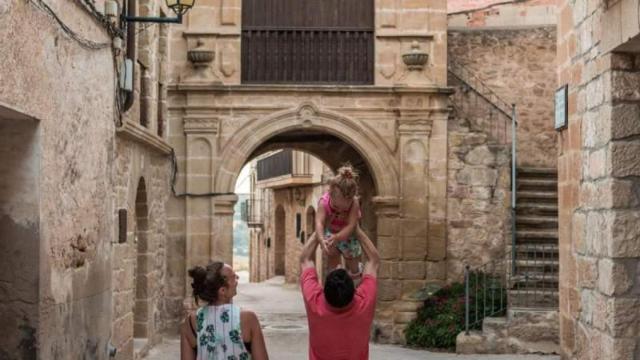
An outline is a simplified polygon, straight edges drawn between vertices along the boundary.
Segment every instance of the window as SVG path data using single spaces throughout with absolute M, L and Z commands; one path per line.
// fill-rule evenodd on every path
M 244 0 L 242 8 L 242 83 L 248 83 L 369 84 L 373 83 L 374 0 Z

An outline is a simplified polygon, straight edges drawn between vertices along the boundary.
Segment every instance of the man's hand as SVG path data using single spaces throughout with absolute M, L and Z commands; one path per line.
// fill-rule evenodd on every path
M 324 239 L 322 242 L 322 246 L 324 251 L 328 254 L 330 248 L 334 246 L 336 241 L 336 237 L 335 234 L 331 234 L 331 235 L 325 238 Z

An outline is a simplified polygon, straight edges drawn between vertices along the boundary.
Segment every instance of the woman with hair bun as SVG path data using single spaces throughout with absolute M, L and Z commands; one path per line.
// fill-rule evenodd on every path
M 259 320 L 254 312 L 242 310 L 231 302 L 237 293 L 238 277 L 230 266 L 221 262 L 212 262 L 205 267 L 196 266 L 189 270 L 188 274 L 193 280 L 192 284 L 193 294 L 197 304 L 200 300 L 207 303 L 195 312 L 188 315 L 180 327 L 181 337 L 181 360 L 269 360 Z

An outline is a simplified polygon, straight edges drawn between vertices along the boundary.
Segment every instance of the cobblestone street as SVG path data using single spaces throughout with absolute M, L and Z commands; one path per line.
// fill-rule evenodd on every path
M 283 277 L 277 277 L 262 283 L 246 283 L 246 273 L 239 273 L 243 282 L 239 286 L 239 291 L 235 302 L 245 308 L 255 311 L 259 316 L 266 340 L 267 348 L 271 359 L 278 360 L 299 360 L 307 358 L 308 334 L 306 317 L 301 295 L 298 288 L 291 285 L 283 285 Z M 448 353 L 438 353 L 404 348 L 399 346 L 371 344 L 370 351 L 370 359 L 375 360 L 403 359 L 410 360 L 439 360 L 462 359 L 541 360 L 557 360 L 560 356 L 512 355 L 459 355 Z M 179 339 L 175 337 L 165 337 L 164 342 L 150 351 L 147 360 L 174 360 L 179 358 Z

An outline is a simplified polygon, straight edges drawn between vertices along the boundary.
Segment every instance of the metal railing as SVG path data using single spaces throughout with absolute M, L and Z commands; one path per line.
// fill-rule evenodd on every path
M 557 309 L 558 305 L 558 253 L 556 244 L 530 244 L 524 245 L 520 244 L 517 248 L 516 256 L 513 262 L 513 271 L 509 279 L 510 296 L 509 297 L 509 309 Z
M 450 75 L 450 82 L 454 87 L 456 81 L 460 83 L 459 89 L 453 96 L 452 104 L 455 110 L 467 119 L 471 128 L 477 131 L 482 131 L 488 135 L 491 143 L 502 145 L 512 143 L 513 139 L 512 135 L 514 127 L 515 105 L 511 105 L 501 98 L 487 85 L 483 81 L 462 65 L 450 62 L 448 71 Z
M 494 316 L 502 316 L 506 315 L 508 303 L 507 298 L 507 286 L 508 256 L 503 257 L 489 262 L 473 270 L 467 265 L 465 268 L 465 333 L 469 335 L 469 330 L 474 329 L 481 329 L 483 318 Z
M 250 198 L 241 203 L 241 219 L 248 224 L 257 224 L 262 223 L 262 212 L 261 203 L 260 199 Z
M 292 149 L 285 149 L 257 161 L 257 180 L 260 181 L 280 176 L 292 174 L 293 166 Z

